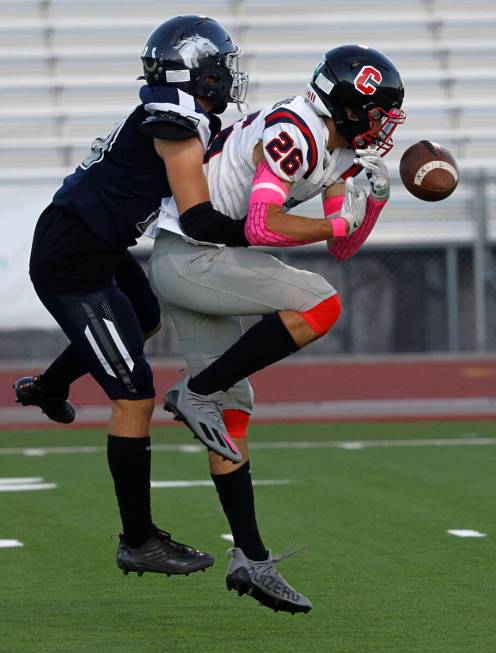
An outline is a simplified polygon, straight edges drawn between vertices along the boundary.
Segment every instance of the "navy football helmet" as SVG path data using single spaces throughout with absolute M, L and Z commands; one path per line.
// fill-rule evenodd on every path
M 404 89 L 400 74 L 395 65 L 383 54 L 375 49 L 359 45 L 344 45 L 328 51 L 317 67 L 307 88 L 306 95 L 318 113 L 333 118 L 337 130 L 355 150 L 373 146 L 384 155 L 393 147 L 392 133 L 398 125 L 404 122 L 406 115 L 401 108 L 404 96 Z M 380 120 L 380 129 L 378 133 L 375 127 Z
M 171 85 L 194 96 L 207 98 L 214 102 L 213 113 L 222 113 L 226 108 L 228 102 L 235 102 L 239 107 L 245 100 L 248 84 L 248 74 L 239 71 L 238 62 L 241 51 L 233 42 L 229 34 L 214 19 L 197 15 L 184 15 L 170 19 L 160 25 L 150 34 L 145 45 L 142 56 L 144 78 L 149 86 Z

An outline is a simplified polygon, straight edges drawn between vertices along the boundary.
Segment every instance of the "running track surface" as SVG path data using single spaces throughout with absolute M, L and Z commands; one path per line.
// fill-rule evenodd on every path
M 454 359 L 397 359 L 348 361 L 316 358 L 304 358 L 286 361 L 261 371 L 251 377 L 259 410 L 254 416 L 263 421 L 287 419 L 293 421 L 300 419 L 326 421 L 349 419 L 440 418 L 496 418 L 496 358 L 464 358 Z M 0 427 L 26 424 L 48 426 L 52 424 L 36 409 L 19 407 L 13 403 L 12 382 L 21 376 L 43 371 L 32 367 L 8 369 L 4 367 L 0 372 Z M 105 412 L 108 401 L 102 391 L 89 376 L 74 383 L 70 398 L 83 414 L 86 409 L 85 424 L 105 422 Z M 180 376 L 181 362 L 153 364 L 158 405 L 164 393 Z M 169 421 L 169 415 L 157 409 L 154 418 L 155 422 Z

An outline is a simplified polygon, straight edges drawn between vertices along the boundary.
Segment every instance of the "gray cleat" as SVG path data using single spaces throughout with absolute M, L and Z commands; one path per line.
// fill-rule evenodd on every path
M 174 414 L 176 420 L 184 422 L 194 434 L 208 449 L 235 463 L 241 462 L 241 453 L 229 436 L 222 417 L 220 398 L 221 393 L 216 393 L 209 395 L 200 395 L 189 390 L 188 385 L 189 377 L 185 377 L 175 384 L 167 393 L 164 398 L 164 409 Z
M 275 564 L 288 556 L 281 555 L 273 556 L 269 550 L 269 558 L 264 561 L 253 561 L 247 558 L 243 551 L 239 547 L 227 550 L 232 557 L 227 571 L 226 584 L 228 590 L 236 589 L 239 595 L 248 594 L 264 605 L 276 611 L 290 612 L 294 614 L 298 612 L 308 613 L 313 607 L 310 601 L 291 587 L 277 570 Z
M 210 554 L 201 552 L 189 546 L 173 541 L 169 533 L 156 528 L 150 538 L 140 547 L 133 548 L 127 543 L 122 534 L 119 537 L 119 542 L 116 559 L 117 565 L 126 576 L 129 572 L 137 572 L 140 577 L 145 572 L 164 573 L 168 575 L 185 575 L 197 571 L 204 570 L 214 564 L 214 557 Z

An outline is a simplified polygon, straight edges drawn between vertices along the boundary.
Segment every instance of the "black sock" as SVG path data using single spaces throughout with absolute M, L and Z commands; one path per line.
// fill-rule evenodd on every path
M 151 454 L 149 437 L 121 437 L 108 434 L 107 457 L 108 463 L 114 482 L 115 491 L 122 521 L 124 538 L 133 547 L 138 547 L 148 539 L 152 531 L 150 487 Z
M 268 556 L 268 552 L 265 548 L 258 530 L 255 512 L 254 499 L 249 460 L 244 465 L 233 472 L 222 475 L 211 475 L 217 490 L 219 497 L 233 534 L 235 546 L 241 548 L 247 557 L 252 560 L 265 560 Z
M 42 387 L 46 389 L 49 394 L 57 397 L 67 398 L 69 393 L 69 388 L 71 383 L 88 372 L 87 366 L 80 360 L 75 351 L 73 345 L 69 345 L 52 363 L 41 376 Z
M 247 377 L 257 371 L 284 358 L 299 349 L 278 314 L 276 313 L 265 317 L 252 327 L 230 348 L 204 370 L 190 380 L 188 386 L 194 392 L 205 395 L 221 390 L 226 391 L 238 381 Z

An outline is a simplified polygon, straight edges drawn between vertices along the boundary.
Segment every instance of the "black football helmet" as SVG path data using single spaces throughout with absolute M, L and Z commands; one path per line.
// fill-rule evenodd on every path
M 406 114 L 401 109 L 404 96 L 404 89 L 400 74 L 395 65 L 383 54 L 375 49 L 359 45 L 344 45 L 328 51 L 316 69 L 308 86 L 306 95 L 318 113 L 333 118 L 337 130 L 355 150 L 373 146 L 384 156 L 393 146 L 392 134 L 398 124 L 405 122 Z M 381 120 L 380 132 L 371 128 Z M 347 109 L 352 111 L 352 117 L 348 116 Z
M 228 102 L 236 102 L 239 107 L 245 100 L 248 84 L 248 75 L 238 70 L 238 61 L 241 51 L 233 42 L 229 34 L 213 19 L 197 15 L 184 15 L 167 20 L 156 28 L 147 39 L 142 56 L 144 78 L 149 86 L 171 85 L 194 96 L 208 98 L 214 102 L 213 113 L 222 113 L 226 108 Z

